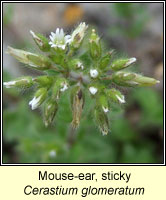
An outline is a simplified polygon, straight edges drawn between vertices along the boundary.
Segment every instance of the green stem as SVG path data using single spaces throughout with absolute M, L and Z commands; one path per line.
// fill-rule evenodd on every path
M 68 135 L 67 142 L 69 149 L 75 144 L 76 140 L 76 129 L 74 129 L 71 125 L 69 131 Z

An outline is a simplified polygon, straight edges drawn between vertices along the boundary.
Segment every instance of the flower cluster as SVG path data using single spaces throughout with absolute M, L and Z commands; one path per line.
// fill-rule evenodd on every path
M 88 39 L 89 46 L 86 55 L 78 55 L 82 51 L 78 51 L 81 47 L 88 27 L 84 22 L 79 24 L 77 28 L 70 35 L 66 35 L 62 29 L 57 28 L 55 33 L 51 31 L 50 40 L 41 34 L 30 31 L 31 34 L 35 42 L 41 51 L 47 53 L 46 55 L 33 53 L 9 47 L 7 52 L 17 59 L 19 61 L 34 69 L 42 71 L 46 74 L 35 77 L 25 76 L 8 82 L 4 82 L 4 86 L 7 88 L 17 87 L 15 88 L 24 88 L 35 87 L 36 91 L 32 99 L 29 103 L 32 110 L 33 110 L 43 105 L 43 118 L 46 126 L 50 125 L 53 121 L 58 109 L 61 94 L 70 88 L 72 115 L 73 113 L 73 119 L 71 123 L 73 128 L 78 128 L 80 123 L 82 113 L 86 99 L 85 96 L 86 91 L 95 101 L 93 112 L 93 116 L 103 135 L 107 135 L 109 131 L 109 126 L 108 113 L 111 109 L 111 103 L 124 104 L 125 102 L 125 97 L 119 90 L 114 88 L 112 83 L 122 86 L 128 87 L 151 86 L 159 82 L 158 80 L 125 70 L 131 65 L 136 62 L 136 58 L 126 58 L 112 59 L 113 50 L 105 53 L 102 49 L 100 38 L 93 28 Z M 90 60 L 88 65 L 86 59 Z

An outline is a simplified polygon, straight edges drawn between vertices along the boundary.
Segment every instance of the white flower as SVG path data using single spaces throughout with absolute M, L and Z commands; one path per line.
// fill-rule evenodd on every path
M 84 68 L 83 64 L 80 62 L 78 62 L 77 65 L 77 67 L 82 69 L 83 71 Z
M 3 84 L 6 88 L 10 88 L 16 84 L 16 81 L 10 81 L 8 82 L 4 82 Z
M 97 93 L 98 89 L 94 87 L 89 87 L 89 90 L 92 95 L 95 95 Z
M 68 86 L 66 82 L 64 82 L 60 85 L 63 87 L 59 90 L 62 92 L 63 92 L 68 89 Z
M 89 26 L 84 23 L 86 22 L 83 22 L 78 25 L 78 26 L 73 32 L 71 36 L 71 42 L 73 42 L 73 41 L 77 43 L 76 45 L 75 43 L 76 46 L 80 44 L 85 34 L 85 32 L 88 27 Z
M 29 103 L 29 105 L 30 105 L 32 110 L 36 109 L 40 104 L 40 102 L 41 96 L 37 97 L 38 98 L 34 97 Z
M 99 74 L 97 70 L 95 69 L 91 69 L 90 71 L 90 75 L 92 78 L 96 78 L 98 75 Z
M 56 31 L 56 33 L 51 32 L 50 39 L 52 40 L 48 43 L 52 46 L 51 47 L 59 48 L 64 50 L 65 49 L 67 44 L 71 42 L 71 37 L 72 36 L 68 35 L 65 36 L 63 29 L 61 29 L 57 28 Z
M 136 58 L 134 56 L 132 59 L 131 57 L 125 65 L 125 67 L 129 66 L 130 65 L 135 62 L 136 62 Z
M 121 97 L 118 95 L 116 95 L 116 96 L 120 103 L 125 103 L 125 99 L 123 94 Z
M 55 158 L 56 156 L 56 151 L 55 150 L 51 150 L 49 153 L 49 155 L 51 158 Z
M 104 112 L 106 113 L 110 110 L 108 108 L 103 106 L 104 107 L 102 107 Z

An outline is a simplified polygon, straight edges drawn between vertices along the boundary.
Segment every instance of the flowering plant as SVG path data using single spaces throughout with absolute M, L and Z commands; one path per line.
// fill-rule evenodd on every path
M 103 135 L 107 135 L 109 131 L 109 122 L 107 114 L 111 109 L 111 103 L 113 102 L 119 104 L 125 103 L 125 97 L 119 90 L 114 88 L 113 84 L 127 87 L 150 86 L 154 85 L 160 81 L 135 73 L 126 71 L 127 68 L 136 62 L 136 58 L 121 58 L 112 60 L 113 50 L 105 53 L 102 48 L 100 38 L 94 29 L 92 29 L 89 39 L 87 39 L 89 44 L 87 57 L 90 61 L 89 65 L 84 61 L 87 59 L 80 55 L 83 40 L 88 27 L 84 22 L 79 24 L 77 28 L 69 35 L 65 35 L 63 29 L 57 28 L 55 33 L 51 32 L 50 40 L 38 33 L 30 32 L 35 42 L 41 51 L 47 53 L 47 55 L 40 54 L 36 54 L 21 50 L 9 47 L 7 52 L 17 59 L 19 61 L 37 70 L 42 71 L 47 74 L 35 77 L 25 76 L 8 82 L 4 82 L 4 86 L 8 88 L 16 87 L 25 89 L 30 87 L 35 86 L 37 90 L 29 104 L 33 110 L 43 105 L 43 117 L 46 127 L 52 123 L 58 109 L 58 104 L 63 93 L 70 88 L 71 100 L 71 104 L 73 119 L 71 123 L 73 128 L 75 129 L 79 127 L 82 112 L 84 107 L 85 100 L 85 94 L 86 90 L 95 101 L 95 104 L 93 112 L 93 116 Z

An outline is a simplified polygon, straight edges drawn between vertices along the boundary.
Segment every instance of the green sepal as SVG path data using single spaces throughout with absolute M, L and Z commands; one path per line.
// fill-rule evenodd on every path
M 110 62 L 112 56 L 113 50 L 109 52 L 104 56 L 102 57 L 99 63 L 99 68 L 102 70 L 106 69 L 108 66 Z
M 109 132 L 109 123 L 108 118 L 105 112 L 101 109 L 97 107 L 96 107 L 94 111 L 94 117 L 95 121 L 103 135 L 103 136 L 108 134 Z
M 44 113 L 43 119 L 44 117 L 44 123 L 46 127 L 51 124 L 56 114 L 58 109 L 58 105 L 56 101 L 57 100 L 55 100 L 51 98 L 47 100 L 44 105 L 44 110 L 43 115 Z
M 156 85 L 154 84 L 161 82 L 157 80 L 156 79 L 144 76 L 138 75 L 137 75 L 135 79 L 135 81 L 139 84 L 137 85 L 142 87 L 147 86 L 151 86 Z
M 33 110 L 37 108 L 44 102 L 47 97 L 48 92 L 47 94 L 47 88 L 41 88 L 37 90 L 33 98 L 29 103 L 29 105 L 30 105 L 32 110 Z
M 32 86 L 33 86 L 34 83 L 32 77 L 28 76 L 23 76 L 25 77 L 21 77 L 8 82 L 4 82 L 3 85 L 7 87 L 5 88 L 12 88 L 14 87 L 23 89 L 30 88 Z
M 42 55 L 33 55 L 29 54 L 28 56 L 27 54 L 27 57 L 30 63 L 28 64 L 38 70 L 45 70 L 50 69 L 51 65 L 51 64 L 50 60 L 46 57 Z
M 68 82 L 65 78 L 61 77 L 57 77 L 57 78 L 54 84 L 53 83 L 52 92 L 52 98 L 55 99 L 59 99 L 60 97 L 61 92 L 64 92 L 68 87 Z M 66 86 L 66 88 L 63 87 Z
M 83 109 L 85 99 L 82 89 L 81 90 L 80 86 L 74 86 L 71 91 L 71 97 L 70 95 L 71 103 L 73 118 L 72 123 L 71 123 L 73 128 L 75 129 L 78 128 L 80 123 L 82 111 Z
M 97 35 L 94 29 L 92 29 L 92 33 L 91 33 L 89 41 L 90 49 L 90 54 L 93 59 L 96 60 L 100 59 L 102 51 L 101 50 L 101 45 L 99 36 Z
M 68 63 L 69 69 L 76 70 L 80 70 L 78 69 L 82 70 L 84 69 L 84 67 L 82 61 L 78 59 L 71 59 L 71 61 L 70 59 Z
M 48 88 L 52 86 L 53 82 L 54 81 L 56 77 L 54 76 L 49 76 L 45 75 L 43 76 L 39 76 L 33 79 L 33 81 L 37 83 L 39 87 L 47 87 Z
M 159 83 L 159 81 L 153 78 L 143 76 L 139 74 L 127 72 L 117 72 L 113 74 L 112 77 L 113 82 L 117 84 L 117 85 L 124 86 L 132 87 L 137 86 L 152 86 L 156 84 L 157 83 Z
M 96 105 L 100 107 L 101 107 L 101 108 L 106 114 L 109 110 L 109 104 L 107 96 L 103 93 L 102 93 L 98 95 L 96 101 Z
M 107 96 L 111 102 L 120 103 L 125 103 L 125 99 L 123 94 L 118 90 L 114 88 L 110 89 L 107 89 L 105 92 Z
M 39 33 L 35 33 L 32 31 L 30 31 L 31 34 L 35 42 L 41 51 L 45 52 L 49 52 L 51 47 L 50 48 L 49 41 L 49 40 L 41 34 Z
M 128 67 L 135 62 L 136 62 L 136 58 L 130 58 L 128 59 L 118 59 L 113 61 L 110 67 L 112 70 L 117 71 L 121 70 Z

